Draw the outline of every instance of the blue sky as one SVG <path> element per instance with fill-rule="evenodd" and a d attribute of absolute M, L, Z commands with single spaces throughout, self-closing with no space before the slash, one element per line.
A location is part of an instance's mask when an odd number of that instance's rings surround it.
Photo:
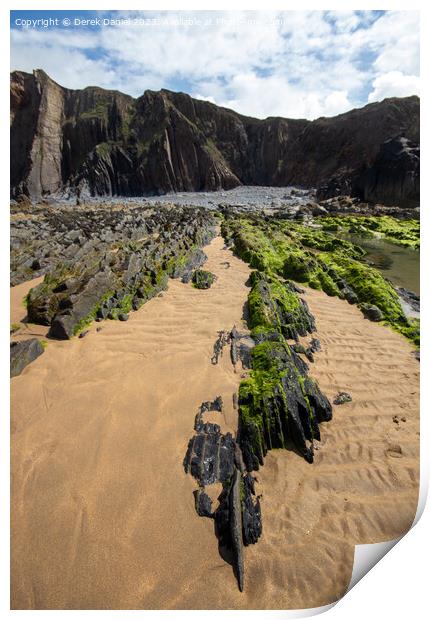
<path fill-rule="evenodd" d="M 111 11 L 11 11 L 11 69 L 30 71 L 41 67 L 57 82 L 69 88 L 82 88 L 91 85 L 120 90 L 137 97 L 147 89 L 165 88 L 182 91 L 259 118 L 277 115 L 293 118 L 313 118 L 333 115 L 386 97 L 419 94 L 419 13 L 412 11 L 258 11 L 235 12 L 203 11 L 185 12 Z M 95 25 L 82 21 L 96 19 Z"/>

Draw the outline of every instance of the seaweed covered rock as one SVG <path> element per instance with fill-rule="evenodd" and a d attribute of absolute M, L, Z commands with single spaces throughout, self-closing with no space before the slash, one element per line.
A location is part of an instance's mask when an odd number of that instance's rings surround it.
<path fill-rule="evenodd" d="M 320 439 L 318 423 L 328 421 L 332 418 L 332 408 L 327 398 L 322 394 L 314 380 L 308 376 L 302 366 L 297 364 L 297 357 L 285 341 L 279 340 L 278 342 L 268 341 L 257 344 L 252 353 L 252 369 L 250 377 L 241 383 L 239 394 L 239 435 L 242 452 L 247 470 L 251 471 L 263 464 L 267 451 L 273 448 L 287 448 L 292 446 L 309 462 L 313 462 L 313 441 Z"/>
<path fill-rule="evenodd" d="M 297 340 L 299 335 L 304 336 L 315 331 L 315 324 L 314 319 L 308 308 L 307 303 L 291 290 L 290 286 L 284 283 L 274 275 L 270 276 L 262 272 L 254 271 L 251 275 L 251 282 L 252 288 L 248 298 L 249 322 L 250 327 L 274 328 L 286 338 Z"/>
<path fill-rule="evenodd" d="M 13 377 L 20 375 L 24 368 L 40 356 L 45 351 L 42 345 L 37 338 L 31 338 L 31 339 L 20 341 L 10 343 L 10 376 Z"/>
<path fill-rule="evenodd" d="M 177 277 L 181 277 L 181 281 L 184 283 L 188 283 L 192 278 L 194 270 L 198 269 L 206 262 L 207 258 L 206 254 L 199 248 L 198 248 L 191 252 L 189 256 L 183 265 L 179 266 L 172 274 L 173 278 Z"/>
<path fill-rule="evenodd" d="M 379 322 L 383 320 L 384 316 L 383 312 L 376 306 L 372 304 L 367 303 L 363 303 L 359 305 L 359 306 L 363 313 L 365 317 L 371 321 L 375 322 Z"/>
<path fill-rule="evenodd" d="M 399 297 L 392 284 L 381 275 L 378 270 L 363 261 L 363 249 L 349 242 L 333 236 L 328 230 L 335 227 L 343 230 L 348 224 L 359 226 L 363 221 L 363 230 L 372 236 L 374 230 L 411 247 L 419 247 L 419 223 L 411 221 L 399 222 L 390 217 L 374 218 L 368 217 L 324 218 L 323 230 L 311 229 L 303 225 L 250 215 L 242 218 L 226 217 L 222 225 L 222 231 L 227 241 L 233 244 L 234 251 L 244 260 L 270 277 L 274 274 L 297 282 L 304 283 L 315 289 L 323 290 L 326 294 L 344 299 L 353 304 L 359 304 L 365 311 L 369 304 L 379 309 L 374 314 L 415 343 L 419 345 L 419 330 L 414 321 L 406 317 L 399 301 Z"/>
<path fill-rule="evenodd" d="M 411 219 L 412 214 L 410 213 L 407 218 L 401 219 L 387 215 L 333 215 L 325 217 L 321 223 L 323 231 L 330 231 L 344 233 L 358 233 L 362 236 L 373 238 L 373 237 L 382 238 L 392 243 L 413 249 L 419 249 L 420 245 L 420 222 L 416 219 Z"/>
<path fill-rule="evenodd" d="M 209 289 L 212 285 L 215 280 L 214 274 L 208 271 L 198 269 L 193 272 L 192 278 L 192 282 L 194 287 L 198 289 Z"/>

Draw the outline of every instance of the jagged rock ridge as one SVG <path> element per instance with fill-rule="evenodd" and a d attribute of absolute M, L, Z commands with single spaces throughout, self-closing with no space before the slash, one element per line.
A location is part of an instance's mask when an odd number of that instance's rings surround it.
<path fill-rule="evenodd" d="M 323 193 L 355 193 L 370 200 L 415 207 L 419 198 L 419 97 L 392 98 L 331 118 L 320 118 L 314 121 L 270 117 L 264 120 L 247 117 L 208 102 L 194 99 L 183 93 L 147 91 L 136 99 L 122 93 L 94 87 L 72 90 L 59 86 L 40 69 L 31 74 L 16 71 L 11 74 L 11 193 L 14 198 L 23 193 L 34 197 L 60 193 L 135 196 L 153 192 L 214 190 L 232 188 L 241 184 L 254 185 L 325 187 Z M 384 142 L 400 138 L 402 147 L 385 147 Z M 385 173 L 387 158 L 389 171 Z"/>

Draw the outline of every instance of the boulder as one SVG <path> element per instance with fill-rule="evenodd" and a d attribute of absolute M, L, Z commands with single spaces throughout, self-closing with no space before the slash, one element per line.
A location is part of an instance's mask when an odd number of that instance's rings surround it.
<path fill-rule="evenodd" d="M 20 375 L 23 369 L 32 362 L 44 352 L 44 348 L 37 338 L 33 338 L 27 340 L 11 342 L 10 347 L 10 376 L 13 377 Z"/>
<path fill-rule="evenodd" d="M 215 276 L 211 272 L 199 269 L 193 272 L 192 278 L 193 286 L 199 289 L 209 289 L 215 280 Z"/>
<path fill-rule="evenodd" d="M 375 322 L 379 322 L 383 320 L 384 316 L 383 312 L 376 306 L 372 304 L 366 303 L 361 303 L 359 306 L 365 317 L 370 320 Z"/>
<path fill-rule="evenodd" d="M 352 398 L 350 394 L 346 392 L 339 392 L 336 396 L 333 401 L 333 404 L 337 405 L 341 405 L 352 401 Z"/>

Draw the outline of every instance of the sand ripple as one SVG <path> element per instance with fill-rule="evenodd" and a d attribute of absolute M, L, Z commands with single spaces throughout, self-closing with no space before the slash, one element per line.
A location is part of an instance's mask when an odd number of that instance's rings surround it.
<path fill-rule="evenodd" d="M 246 549 L 246 591 L 240 594 L 230 566 L 219 557 L 212 521 L 196 517 L 192 492 L 195 484 L 181 466 L 199 403 L 221 394 L 225 403 L 224 429 L 234 431 L 238 421 L 231 399 L 241 377 L 233 372 L 227 353 L 217 367 L 209 363 L 217 331 L 237 325 L 240 329 L 249 268 L 225 249 L 219 237 L 209 245 L 207 268 L 219 275 L 214 287 L 204 292 L 172 280 L 168 291 L 131 315 L 128 323 L 106 322 L 98 334 L 94 324 L 88 336 L 68 342 L 51 342 L 44 354 L 12 381 L 12 607 L 17 608 L 283 608 L 321 606 L 340 597 L 349 583 L 355 544 L 380 541 L 397 537 L 408 529 L 414 517 L 418 490 L 418 363 L 412 357 L 410 344 L 391 330 L 364 320 L 357 308 L 312 290 L 306 296 L 316 320 L 322 348 L 310 370 L 330 399 L 340 390 L 352 393 L 353 402 L 334 408 L 334 421 L 322 426 L 322 443 L 312 467 L 292 452 L 272 451 L 258 475 L 262 494 L 263 536 L 259 544 Z M 397 424 L 391 419 L 396 415 L 407 418 Z M 17 286 L 13 298 L 19 300 L 22 292 Z"/>

